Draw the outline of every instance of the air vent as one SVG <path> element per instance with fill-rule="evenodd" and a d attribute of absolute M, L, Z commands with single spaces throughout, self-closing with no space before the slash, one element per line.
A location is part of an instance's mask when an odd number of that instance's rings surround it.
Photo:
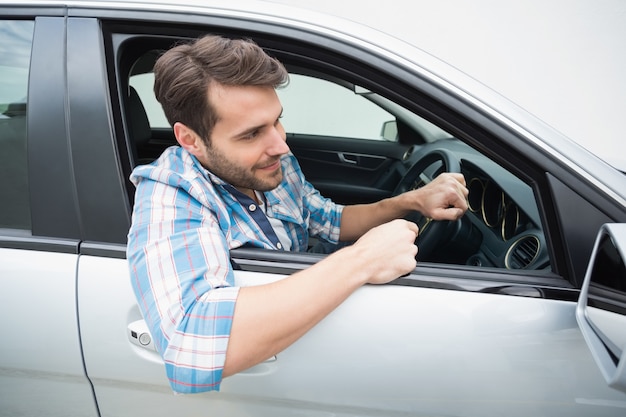
<path fill-rule="evenodd" d="M 518 240 L 512 245 L 507 253 L 505 262 L 507 269 L 524 269 L 530 265 L 538 257 L 540 246 L 540 242 L 538 238 L 534 236 L 524 236 Z"/>

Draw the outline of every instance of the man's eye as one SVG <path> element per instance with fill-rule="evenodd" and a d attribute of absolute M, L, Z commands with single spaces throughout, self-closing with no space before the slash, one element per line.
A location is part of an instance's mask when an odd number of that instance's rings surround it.
<path fill-rule="evenodd" d="M 259 135 L 259 130 L 255 130 L 253 131 L 252 131 L 243 136 L 243 139 L 253 139 Z"/>

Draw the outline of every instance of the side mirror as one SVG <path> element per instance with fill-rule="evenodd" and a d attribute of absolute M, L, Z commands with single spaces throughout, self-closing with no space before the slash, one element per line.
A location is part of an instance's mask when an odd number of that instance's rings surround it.
<path fill-rule="evenodd" d="M 395 120 L 390 120 L 383 123 L 381 130 L 381 137 L 385 140 L 395 142 L 398 140 L 398 131 L 397 124 Z"/>
<path fill-rule="evenodd" d="M 597 237 L 581 291 L 576 311 L 577 322 L 589 348 L 608 385 L 617 390 L 626 392 L 626 224 L 606 224 L 601 228 Z"/>

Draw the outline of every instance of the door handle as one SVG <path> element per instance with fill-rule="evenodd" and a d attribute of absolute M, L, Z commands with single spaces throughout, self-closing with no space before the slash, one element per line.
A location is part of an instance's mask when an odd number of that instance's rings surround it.
<path fill-rule="evenodd" d="M 337 154 L 338 155 L 340 162 L 348 164 L 355 165 L 357 164 L 357 160 L 350 159 L 346 158 L 345 154 L 341 152 Z"/>
<path fill-rule="evenodd" d="M 127 334 L 131 343 L 146 350 L 157 352 L 154 341 L 144 320 L 138 320 L 131 323 L 127 327 Z M 277 356 L 274 355 L 264 361 L 248 369 L 240 372 L 243 374 L 260 374 L 265 373 L 272 369 L 270 365 L 277 361 Z"/>
<path fill-rule="evenodd" d="M 144 320 L 138 320 L 129 324 L 127 328 L 127 334 L 130 342 L 140 347 L 148 350 L 157 351 L 153 338 L 149 331 L 148 327 Z"/>

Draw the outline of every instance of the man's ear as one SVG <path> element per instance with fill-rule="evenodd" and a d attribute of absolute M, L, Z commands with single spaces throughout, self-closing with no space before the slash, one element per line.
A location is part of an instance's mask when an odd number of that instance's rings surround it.
<path fill-rule="evenodd" d="M 184 124 L 180 122 L 176 122 L 173 127 L 174 134 L 179 145 L 193 155 L 198 156 L 201 152 L 202 140 L 195 131 Z"/>

